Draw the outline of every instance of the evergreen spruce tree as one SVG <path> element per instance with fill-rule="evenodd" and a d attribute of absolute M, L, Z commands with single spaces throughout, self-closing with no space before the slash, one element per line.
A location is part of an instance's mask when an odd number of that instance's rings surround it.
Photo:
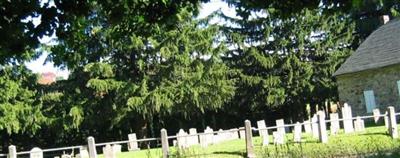
<path fill-rule="evenodd" d="M 224 56 L 224 60 L 230 67 L 238 72 L 233 76 L 237 81 L 238 90 L 234 98 L 237 99 L 231 106 L 238 106 L 238 108 L 249 112 L 247 117 L 262 117 L 267 111 L 275 111 L 275 117 L 289 117 L 297 120 L 305 116 L 305 107 L 307 103 L 317 104 L 321 105 L 324 101 L 337 99 L 335 94 L 335 82 L 332 74 L 351 52 L 351 43 L 353 39 L 354 26 L 345 15 L 339 13 L 332 15 L 325 15 L 318 9 L 304 9 L 287 17 L 283 18 L 275 14 L 274 9 L 266 9 L 260 12 L 238 18 L 228 17 L 220 14 L 220 16 L 229 21 L 224 30 L 227 40 L 232 49 Z"/>

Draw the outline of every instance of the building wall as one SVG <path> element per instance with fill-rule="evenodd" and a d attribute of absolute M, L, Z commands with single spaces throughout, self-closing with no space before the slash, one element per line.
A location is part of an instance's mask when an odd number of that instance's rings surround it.
<path fill-rule="evenodd" d="M 348 103 L 352 108 L 353 114 L 358 115 L 363 115 L 367 113 L 364 95 L 364 90 L 373 90 L 377 107 L 380 109 L 381 113 L 385 112 L 387 106 L 395 106 L 395 111 L 400 111 L 400 97 L 397 82 L 400 78 L 400 64 L 390 66 L 377 69 L 368 70 L 359 72 L 341 75 L 337 76 L 338 89 L 340 101 Z"/>

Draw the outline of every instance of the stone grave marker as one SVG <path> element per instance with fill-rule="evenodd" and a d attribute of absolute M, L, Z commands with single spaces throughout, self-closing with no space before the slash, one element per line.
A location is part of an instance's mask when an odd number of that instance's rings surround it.
<path fill-rule="evenodd" d="M 177 147 L 177 140 L 173 140 L 173 146 L 176 147 Z"/>
<path fill-rule="evenodd" d="M 343 117 L 344 131 L 346 133 L 350 133 L 354 132 L 352 117 L 352 111 L 350 106 L 346 103 L 345 103 L 343 108 L 342 109 L 342 113 Z"/>
<path fill-rule="evenodd" d="M 128 134 L 128 139 L 130 142 L 128 144 L 128 150 L 131 151 L 140 150 L 140 148 L 138 146 L 137 138 L 135 133 L 131 133 L 133 134 Z"/>
<path fill-rule="evenodd" d="M 327 130 L 326 132 L 325 112 L 323 111 L 319 111 L 317 116 L 318 118 L 318 124 L 319 138 L 320 142 L 325 143 L 327 143 L 328 139 Z"/>
<path fill-rule="evenodd" d="M 293 139 L 294 137 L 294 142 L 301 142 L 302 125 L 298 122 L 297 122 L 294 127 L 294 130 L 293 137 L 294 135 Z"/>
<path fill-rule="evenodd" d="M 122 146 L 118 144 L 114 144 L 113 146 L 112 144 L 113 152 L 116 153 L 121 153 Z"/>
<path fill-rule="evenodd" d="M 386 129 L 390 128 L 389 127 L 389 119 L 388 114 L 386 111 L 385 114 L 387 116 L 384 116 L 384 121 Z"/>
<path fill-rule="evenodd" d="M 312 133 L 311 121 L 309 120 L 307 120 L 303 122 L 304 124 L 305 133 Z"/>
<path fill-rule="evenodd" d="M 318 123 L 317 124 L 318 120 L 317 116 L 318 115 L 314 114 L 311 120 L 312 134 L 314 138 L 319 138 L 319 134 Z"/>
<path fill-rule="evenodd" d="M 205 130 L 204 131 L 205 135 L 203 135 L 203 145 L 201 146 L 205 147 L 208 146 L 208 145 L 213 143 L 213 134 L 214 136 L 213 132 L 213 128 L 212 130 L 211 128 L 207 126 Z"/>
<path fill-rule="evenodd" d="M 229 130 L 232 132 L 230 132 L 232 141 L 234 139 L 239 139 L 239 135 L 237 130 L 239 129 L 236 128 L 234 128 Z"/>
<path fill-rule="evenodd" d="M 245 128 L 244 127 L 240 127 L 239 130 L 240 139 L 245 139 Z"/>
<path fill-rule="evenodd" d="M 199 143 L 199 139 L 197 135 L 196 136 L 197 132 L 197 129 L 195 128 L 190 128 L 189 130 L 189 134 L 191 135 L 195 135 L 193 136 L 188 137 L 189 139 L 189 143 L 190 147 L 192 145 L 198 145 Z"/>
<path fill-rule="evenodd" d="M 286 134 L 286 131 L 284 126 L 283 128 L 284 124 L 284 119 L 279 119 L 277 120 L 276 121 L 277 131 L 282 133 L 283 135 Z"/>
<path fill-rule="evenodd" d="M 79 152 L 80 158 L 89 158 L 89 154 L 87 148 L 85 147 L 83 147 L 79 149 Z"/>
<path fill-rule="evenodd" d="M 275 131 L 273 132 L 274 144 L 278 145 L 283 144 L 284 144 L 284 134 L 281 132 Z"/>
<path fill-rule="evenodd" d="M 42 149 L 41 149 L 37 147 L 33 148 L 30 152 L 30 158 L 43 158 L 43 153 Z"/>
<path fill-rule="evenodd" d="M 331 119 L 330 126 L 331 135 L 337 135 L 340 129 L 339 116 L 339 114 L 337 113 L 331 113 L 330 116 L 330 121 Z"/>
<path fill-rule="evenodd" d="M 213 141 L 214 139 L 214 144 L 220 143 L 221 142 L 223 137 L 221 133 L 219 133 L 224 131 L 221 129 L 219 129 L 217 134 L 213 136 L 215 137 L 214 138 Z"/>
<path fill-rule="evenodd" d="M 356 132 L 360 132 L 365 131 L 365 129 L 364 120 L 363 120 L 359 117 L 357 117 L 355 121 L 354 119 L 354 128 Z"/>
<path fill-rule="evenodd" d="M 108 144 L 106 146 L 102 148 L 103 152 L 104 158 L 116 158 L 116 155 L 114 151 L 113 150 L 112 146 Z"/>
<path fill-rule="evenodd" d="M 218 134 L 220 139 L 220 141 L 224 141 L 229 140 L 228 134 L 230 134 L 228 132 L 221 129 L 220 129 Z"/>
<path fill-rule="evenodd" d="M 179 148 L 187 148 L 188 146 L 187 139 L 188 133 L 187 133 L 182 129 L 181 128 L 177 134 L 177 144 Z"/>
<path fill-rule="evenodd" d="M 373 114 L 375 123 L 378 123 L 380 116 L 380 110 L 376 108 L 377 109 L 373 109 Z"/>
<path fill-rule="evenodd" d="M 263 141 L 263 146 L 265 146 L 269 144 L 269 137 L 268 130 L 264 128 L 267 128 L 264 120 L 259 120 L 261 121 L 257 121 L 257 128 L 259 129 L 259 133 Z"/>

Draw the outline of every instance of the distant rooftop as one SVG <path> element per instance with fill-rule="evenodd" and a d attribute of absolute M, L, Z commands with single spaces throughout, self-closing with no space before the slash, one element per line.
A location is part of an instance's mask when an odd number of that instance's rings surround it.
<path fill-rule="evenodd" d="M 334 74 L 334 76 L 362 71 L 365 70 L 374 69 L 392 65 L 400 63 L 400 20 L 396 19 L 390 21 L 386 24 L 380 27 L 369 36 L 359 47 L 341 66 Z"/>

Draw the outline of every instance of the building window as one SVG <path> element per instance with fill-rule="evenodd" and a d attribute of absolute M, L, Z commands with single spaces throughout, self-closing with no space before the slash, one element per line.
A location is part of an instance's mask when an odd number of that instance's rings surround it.
<path fill-rule="evenodd" d="M 374 109 L 376 108 L 376 104 L 373 90 L 366 90 L 368 91 L 364 91 L 364 95 L 365 103 L 367 111 L 367 113 L 371 113 L 373 110 Z"/>

